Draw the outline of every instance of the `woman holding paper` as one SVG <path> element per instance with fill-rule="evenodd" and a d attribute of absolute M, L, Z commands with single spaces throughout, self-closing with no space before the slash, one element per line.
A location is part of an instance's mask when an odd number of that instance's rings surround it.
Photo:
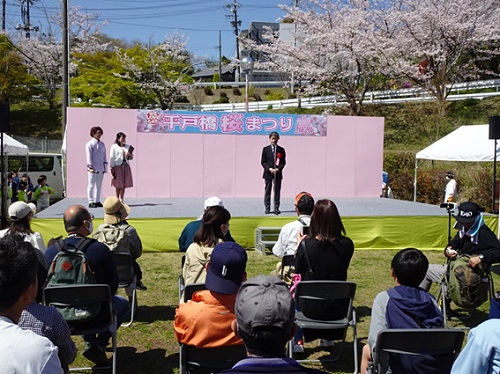
<path fill-rule="evenodd" d="M 134 147 L 130 145 L 126 144 L 126 135 L 122 132 L 117 133 L 115 143 L 111 146 L 110 153 L 111 183 L 111 185 L 115 187 L 116 191 L 116 196 L 123 203 L 124 196 L 126 188 L 133 187 L 133 182 L 131 170 L 129 162 L 133 157 L 133 153 Z"/>

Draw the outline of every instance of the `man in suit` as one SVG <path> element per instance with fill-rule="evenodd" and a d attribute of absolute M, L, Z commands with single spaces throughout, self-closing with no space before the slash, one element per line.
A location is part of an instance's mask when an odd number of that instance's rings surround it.
<path fill-rule="evenodd" d="M 264 170 L 263 173 L 263 177 L 265 181 L 265 196 L 264 200 L 265 208 L 265 213 L 267 214 L 271 213 L 270 207 L 271 190 L 274 182 L 274 214 L 278 215 L 281 213 L 279 209 L 280 201 L 280 195 L 282 176 L 282 171 L 286 164 L 286 153 L 284 147 L 278 146 L 279 134 L 276 132 L 269 133 L 270 145 L 263 148 L 261 160 L 261 164 Z"/>

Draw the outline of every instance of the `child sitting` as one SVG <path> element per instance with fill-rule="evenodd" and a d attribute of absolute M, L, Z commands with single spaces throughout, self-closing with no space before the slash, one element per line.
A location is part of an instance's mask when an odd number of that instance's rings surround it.
<path fill-rule="evenodd" d="M 422 252 L 414 248 L 406 248 L 395 255 L 391 264 L 391 272 L 396 286 L 377 295 L 372 306 L 372 312 L 368 340 L 368 344 L 363 347 L 361 365 L 361 373 L 364 374 L 372 357 L 372 349 L 375 345 L 378 334 L 381 330 L 393 328 L 443 328 L 443 317 L 433 296 L 418 286 L 424 278 L 429 265 L 428 260 Z M 453 361 L 425 355 L 408 357 L 401 355 L 391 355 L 389 359 L 392 372 L 397 373 L 407 372 L 438 373 L 449 372 Z"/>
<path fill-rule="evenodd" d="M 46 184 L 46 176 L 40 176 L 37 181 L 38 185 L 35 191 L 33 197 L 35 201 L 36 199 L 37 205 L 37 211 L 40 212 L 49 207 L 50 203 L 50 195 L 54 194 L 55 190 L 50 187 Z"/>

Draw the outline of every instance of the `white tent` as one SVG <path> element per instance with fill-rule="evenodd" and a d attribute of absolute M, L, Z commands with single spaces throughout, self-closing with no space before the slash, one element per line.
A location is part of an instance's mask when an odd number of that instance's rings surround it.
<path fill-rule="evenodd" d="M 29 152 L 29 147 L 21 143 L 13 138 L 5 134 L 3 134 L 3 152 L 8 154 L 23 155 L 27 155 Z"/>
<path fill-rule="evenodd" d="M 494 160 L 494 155 L 495 141 L 489 138 L 489 125 L 473 125 L 469 126 L 462 126 L 429 146 L 416 154 L 415 166 L 414 193 L 414 201 L 416 201 L 417 187 L 417 181 L 418 159 L 454 161 L 488 162 Z M 500 160 L 500 147 L 497 145 L 496 151 L 498 160 Z"/>

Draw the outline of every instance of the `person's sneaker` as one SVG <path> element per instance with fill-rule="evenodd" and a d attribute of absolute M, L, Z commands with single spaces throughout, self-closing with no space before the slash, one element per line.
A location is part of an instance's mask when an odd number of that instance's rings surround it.
<path fill-rule="evenodd" d="M 148 288 L 141 282 L 143 281 L 139 281 L 136 285 L 136 288 L 140 290 L 146 291 Z"/>
<path fill-rule="evenodd" d="M 83 352 L 83 356 L 89 360 L 95 363 L 97 367 L 110 367 L 112 364 L 112 360 L 107 357 L 104 351 L 101 350 L 97 345 L 93 344 L 92 344 Z"/>
<path fill-rule="evenodd" d="M 304 347 L 303 342 L 304 341 L 300 340 L 295 343 L 294 344 L 293 349 L 293 353 L 304 353 Z"/>
<path fill-rule="evenodd" d="M 320 339 L 320 341 L 318 345 L 319 347 L 330 348 L 334 346 L 335 345 L 335 341 L 332 340 Z"/>
<path fill-rule="evenodd" d="M 96 202 L 95 205 L 95 207 L 103 207 L 103 206 L 101 202 Z"/>

